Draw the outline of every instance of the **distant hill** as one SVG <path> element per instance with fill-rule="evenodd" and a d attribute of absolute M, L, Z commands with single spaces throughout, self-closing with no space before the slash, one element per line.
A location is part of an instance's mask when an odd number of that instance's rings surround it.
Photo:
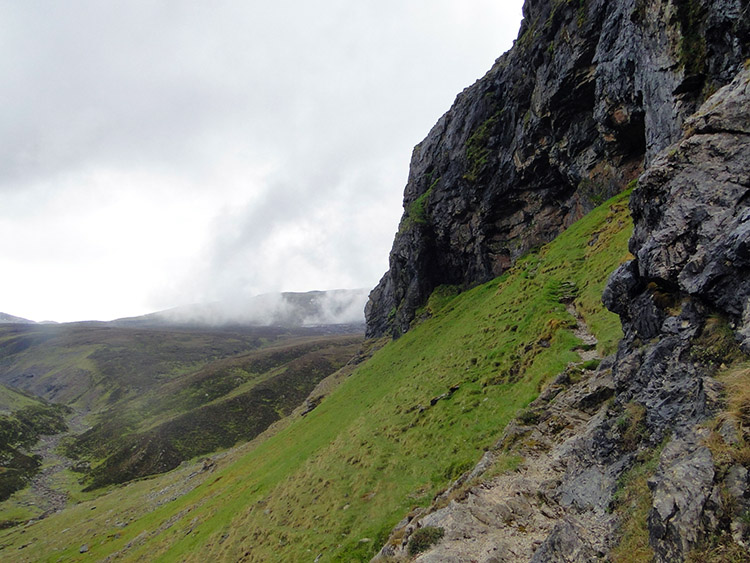
<path fill-rule="evenodd" d="M 88 431 L 68 440 L 66 452 L 86 467 L 80 481 L 95 488 L 169 470 L 187 459 L 249 440 L 298 407 L 321 380 L 337 371 L 357 353 L 363 336 L 350 325 L 303 327 L 270 327 L 260 326 L 226 327 L 114 326 L 110 323 L 89 322 L 52 325 L 0 325 L 0 424 L 3 414 L 35 413 L 50 402 L 75 409 L 77 414 L 87 416 Z M 27 477 L 7 483 L 0 478 L 0 500 L 28 483 Z M 4 430 L 18 426 L 8 422 L 0 425 L 0 477 L 6 467 L 2 436 L 19 434 Z M 24 445 L 32 445 L 40 433 L 25 432 Z M 25 476 L 33 475 L 39 464 L 30 464 Z M 9 447 L 20 441 L 14 438 Z"/>
<path fill-rule="evenodd" d="M 6 313 L 0 312 L 0 324 L 36 324 L 35 322 L 24 318 L 11 315 Z"/>
<path fill-rule="evenodd" d="M 0 415 L 8 414 L 26 407 L 40 404 L 40 400 L 32 395 L 17 389 L 14 389 L 3 384 L 0 384 Z"/>
<path fill-rule="evenodd" d="M 113 324 L 121 326 L 161 326 L 192 325 L 212 327 L 227 326 L 268 326 L 301 327 L 336 325 L 364 325 L 364 308 L 370 291 L 366 289 L 343 290 L 273 293 L 255 296 L 241 301 L 222 301 L 204 304 L 197 304 L 179 307 L 146 315 L 114 320 Z"/>

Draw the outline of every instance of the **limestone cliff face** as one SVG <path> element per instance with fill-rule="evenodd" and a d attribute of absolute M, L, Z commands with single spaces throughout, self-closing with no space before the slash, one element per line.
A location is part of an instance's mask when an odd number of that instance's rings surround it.
<path fill-rule="evenodd" d="M 750 508 L 747 461 L 723 454 L 750 439 L 741 422 L 724 413 L 714 425 L 713 448 L 709 420 L 734 400 L 721 394 L 721 381 L 713 377 L 734 363 L 747 362 L 750 352 L 750 65 L 687 121 L 685 138 L 655 159 L 630 200 L 636 229 L 629 245 L 636 258 L 613 273 L 604 296 L 605 304 L 621 316 L 625 336 L 620 346 L 613 370 L 617 405 L 636 404 L 645 407 L 646 443 L 667 442 L 649 486 L 654 496 L 648 520 L 650 540 L 658 561 L 680 561 L 712 537 L 731 536 L 747 558 L 750 528 L 739 520 Z M 589 446 L 596 463 L 606 463 L 606 449 L 595 439 Z M 611 431 L 614 420 L 604 424 Z"/>
<path fill-rule="evenodd" d="M 404 198 L 404 215 L 390 255 L 390 269 L 372 292 L 366 310 L 369 336 L 404 333 L 433 289 L 443 283 L 468 287 L 499 275 L 527 250 L 548 242 L 597 203 L 620 190 L 641 173 L 659 151 L 679 139 L 682 125 L 707 96 L 732 80 L 750 52 L 750 16 L 748 0 L 626 0 L 615 2 L 604 0 L 527 0 L 518 41 L 481 80 L 465 90 L 414 151 Z"/>
<path fill-rule="evenodd" d="M 683 137 L 652 158 L 630 200 L 635 229 L 629 245 L 635 258 L 614 271 L 604 292 L 604 304 L 620 315 L 624 334 L 616 355 L 602 360 L 596 372 L 574 383 L 566 371 L 556 376 L 529 407 L 527 416 L 508 425 L 496 446 L 427 509 L 416 510 L 398 525 L 379 558 L 404 555 L 411 534 L 420 527 L 443 528 L 444 538 L 415 559 L 421 562 L 452 561 L 557 563 L 633 560 L 666 563 L 685 561 L 750 561 L 750 393 L 746 392 L 750 376 L 750 60 L 730 84 L 713 95 L 686 122 Z M 497 457 L 510 453 L 523 456 L 523 469 L 495 477 L 486 473 Z M 641 542 L 627 543 L 628 520 L 644 530 Z M 641 471 L 645 482 L 635 493 L 626 492 L 633 481 L 626 476 Z M 635 494 L 642 509 L 623 503 L 628 494 Z M 462 486 L 467 490 L 461 495 L 450 495 Z M 623 559 L 623 550 L 638 549 Z"/>

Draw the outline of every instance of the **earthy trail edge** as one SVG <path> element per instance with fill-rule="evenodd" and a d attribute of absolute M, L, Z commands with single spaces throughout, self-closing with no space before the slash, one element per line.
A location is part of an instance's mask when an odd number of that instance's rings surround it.
<path fill-rule="evenodd" d="M 576 349 L 581 357 L 582 362 L 597 359 L 602 359 L 596 349 L 598 342 L 597 338 L 590 332 L 585 322 L 572 303 L 568 303 L 565 308 L 571 316 L 575 319 L 577 324 L 572 333 L 583 342 L 584 348 Z"/>
<path fill-rule="evenodd" d="M 564 499 L 556 498 L 555 489 L 569 469 L 567 461 L 569 448 L 606 409 L 603 404 L 614 392 L 608 361 L 601 358 L 596 350 L 596 340 L 572 303 L 565 306 L 577 324 L 573 332 L 583 343 L 577 351 L 582 360 L 570 364 L 566 370 L 552 381 L 526 411 L 529 420 L 520 417 L 509 424 L 493 450 L 487 452 L 474 469 L 461 477 L 427 509 L 418 509 L 404 519 L 393 531 L 389 540 L 375 560 L 387 557 L 406 558 L 409 538 L 415 529 L 423 527 L 442 527 L 445 533 L 442 541 L 418 557 L 415 561 L 428 562 L 468 560 L 485 562 L 528 561 L 554 528 L 564 521 Z M 589 522 L 586 533 L 590 540 L 604 548 L 612 515 L 603 514 Z M 492 476 L 492 468 L 504 455 L 521 455 L 523 460 L 516 470 Z M 582 369 L 583 364 L 595 359 L 603 361 L 596 371 Z"/>

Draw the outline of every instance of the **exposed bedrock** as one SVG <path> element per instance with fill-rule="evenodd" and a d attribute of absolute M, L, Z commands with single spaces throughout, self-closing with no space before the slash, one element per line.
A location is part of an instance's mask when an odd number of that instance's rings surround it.
<path fill-rule="evenodd" d="M 391 252 L 389 269 L 371 295 L 366 310 L 369 336 L 403 334 L 434 288 L 445 283 L 469 288 L 503 273 L 522 253 L 549 241 L 598 203 L 623 189 L 654 159 L 657 153 L 680 138 L 682 125 L 708 95 L 732 80 L 750 53 L 750 19 L 747 0 L 697 1 L 603 1 L 528 0 L 524 7 L 524 19 L 515 47 L 498 59 L 488 74 L 458 95 L 456 102 L 414 150 L 404 197 L 404 214 Z"/>

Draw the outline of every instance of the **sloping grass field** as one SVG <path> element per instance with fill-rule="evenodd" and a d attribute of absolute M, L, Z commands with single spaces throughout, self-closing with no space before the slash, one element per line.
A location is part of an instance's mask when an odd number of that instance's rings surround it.
<path fill-rule="evenodd" d="M 120 401 L 113 407 L 91 418 L 95 423 L 91 429 L 68 443 L 66 450 L 68 456 L 89 461 L 92 469 L 86 477 L 89 490 L 173 469 L 185 460 L 250 440 L 262 432 L 272 423 L 289 414 L 308 396 L 317 383 L 343 366 L 357 351 L 361 343 L 360 335 L 335 335 L 322 337 L 290 338 L 270 347 L 214 362 L 196 372 L 172 379 L 161 385 L 154 385 L 139 397 Z"/>
<path fill-rule="evenodd" d="M 620 337 L 618 318 L 604 310 L 599 299 L 608 275 L 628 256 L 627 243 L 631 230 L 625 193 L 597 208 L 548 245 L 522 259 L 501 278 L 457 295 L 442 287 L 427 306 L 425 319 L 397 341 L 390 342 L 363 363 L 315 409 L 266 439 L 230 452 L 208 471 L 184 466 L 169 474 L 119 487 L 95 500 L 79 504 L 28 527 L 0 532 L 0 557 L 21 561 L 100 560 L 117 554 L 122 560 L 177 561 L 366 561 L 378 551 L 394 525 L 414 508 L 425 505 L 457 476 L 474 465 L 497 440 L 508 421 L 538 395 L 544 384 L 580 356 L 575 350 L 582 344 L 571 332 L 576 323 L 563 302 L 571 300 L 598 339 L 601 353 L 613 352 Z M 187 478 L 202 481 L 193 489 L 157 502 Z"/>

